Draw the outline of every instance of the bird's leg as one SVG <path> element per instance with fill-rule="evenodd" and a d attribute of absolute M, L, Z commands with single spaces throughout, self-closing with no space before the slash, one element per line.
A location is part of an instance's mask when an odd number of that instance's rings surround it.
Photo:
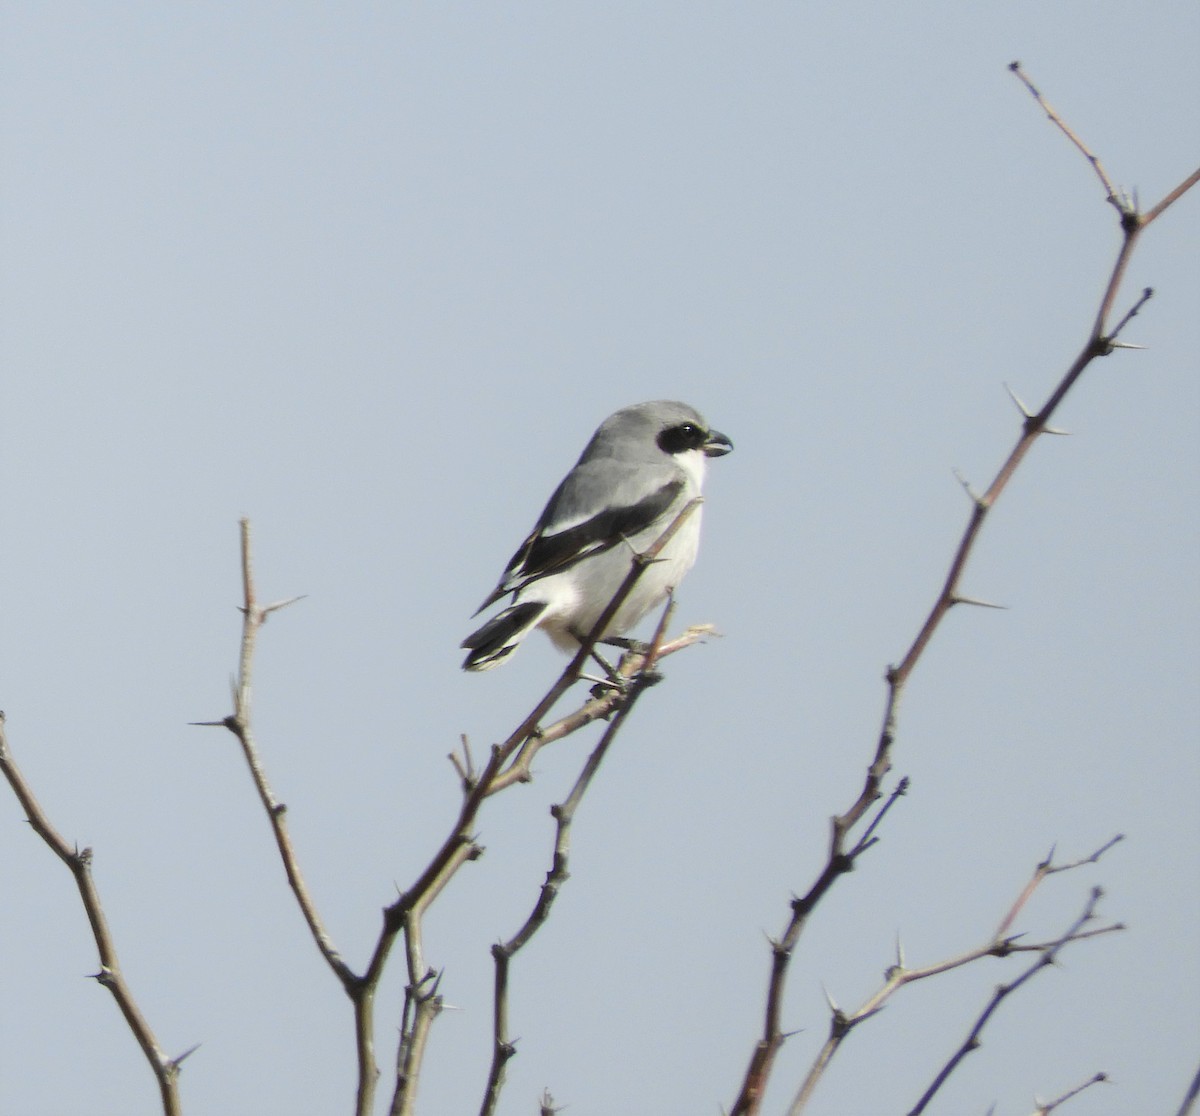
<path fill-rule="evenodd" d="M 611 636 L 600 640 L 601 643 L 643 656 L 649 653 L 650 645 L 643 641 L 617 636 Z"/>
<path fill-rule="evenodd" d="M 597 688 L 608 688 L 615 689 L 623 693 L 628 689 L 627 680 L 593 647 L 590 653 L 591 657 L 596 661 L 605 673 L 606 677 L 602 679 L 588 675 L 580 674 L 581 679 L 595 683 Z M 586 636 L 579 633 L 577 629 L 572 629 L 571 634 L 582 645 L 586 640 Z M 606 643 L 611 642 L 604 639 Z"/>

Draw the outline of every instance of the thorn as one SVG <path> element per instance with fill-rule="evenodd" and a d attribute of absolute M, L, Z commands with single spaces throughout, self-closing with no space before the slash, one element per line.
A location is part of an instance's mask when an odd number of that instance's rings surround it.
<path fill-rule="evenodd" d="M 1024 418 L 1028 419 L 1033 417 L 1033 412 L 1030 411 L 1025 404 L 1006 381 L 1003 386 L 1018 409 Z"/>
<path fill-rule="evenodd" d="M 307 594 L 300 594 L 268 605 L 260 609 L 259 612 L 262 622 L 272 612 L 278 611 L 306 598 Z"/>
<path fill-rule="evenodd" d="M 905 959 L 905 955 L 902 942 L 898 933 L 896 939 L 896 967 L 902 970 L 906 968 Z"/>
<path fill-rule="evenodd" d="M 830 1009 L 833 1014 L 840 1015 L 841 1011 L 830 993 L 823 983 L 822 985 L 822 989 Z"/>
<path fill-rule="evenodd" d="M 1042 433 L 1059 436 L 1070 436 L 1070 431 L 1061 428 L 1048 426 L 1042 426 Z"/>
<path fill-rule="evenodd" d="M 981 502 L 980 496 L 963 476 L 956 467 L 953 471 L 955 477 L 973 503 L 977 505 Z"/>
<path fill-rule="evenodd" d="M 1110 350 L 1116 349 L 1137 350 L 1144 351 L 1148 349 L 1148 346 L 1132 343 L 1114 340 L 1109 340 L 1106 347 Z"/>
<path fill-rule="evenodd" d="M 768 934 L 764 931 L 764 935 L 770 947 L 773 956 L 787 956 L 787 951 L 781 939 L 776 938 Z"/>
<path fill-rule="evenodd" d="M 1007 610 L 1008 606 L 988 601 L 983 599 L 955 594 L 951 598 L 951 604 L 965 604 L 973 606 L 1001 610 Z"/>
<path fill-rule="evenodd" d="M 202 1044 L 198 1042 L 170 1061 L 169 1065 L 175 1069 L 179 1069 L 184 1061 L 199 1049 Z"/>

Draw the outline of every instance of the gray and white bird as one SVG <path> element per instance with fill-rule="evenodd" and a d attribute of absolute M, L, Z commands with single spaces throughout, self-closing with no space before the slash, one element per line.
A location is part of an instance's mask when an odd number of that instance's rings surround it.
<path fill-rule="evenodd" d="M 485 671 L 506 660 L 532 630 L 542 628 L 559 648 L 572 655 L 600 618 L 630 570 L 632 555 L 653 545 L 687 503 L 701 493 L 708 458 L 721 456 L 733 449 L 730 439 L 710 426 L 696 410 L 678 401 L 653 401 L 627 407 L 611 415 L 597 429 L 579 459 L 554 492 L 537 523 L 511 559 L 499 583 L 476 611 L 476 616 L 511 592 L 513 601 L 464 640 L 464 670 Z M 626 632 L 674 589 L 696 561 L 702 510 L 698 506 L 641 577 L 602 635 L 606 638 Z"/>

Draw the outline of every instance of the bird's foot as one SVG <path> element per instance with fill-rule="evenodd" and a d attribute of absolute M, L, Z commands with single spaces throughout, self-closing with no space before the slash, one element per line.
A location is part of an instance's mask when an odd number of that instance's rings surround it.
<path fill-rule="evenodd" d="M 618 636 L 611 636 L 598 641 L 606 645 L 616 647 L 622 650 L 640 655 L 647 655 L 650 650 L 650 645 L 642 641 Z"/>

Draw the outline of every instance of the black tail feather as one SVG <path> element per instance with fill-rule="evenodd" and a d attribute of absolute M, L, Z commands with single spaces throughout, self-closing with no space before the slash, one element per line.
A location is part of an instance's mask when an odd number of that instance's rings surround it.
<path fill-rule="evenodd" d="M 470 651 L 462 663 L 464 670 L 479 671 L 488 669 L 506 660 L 516 649 L 523 638 L 536 624 L 547 606 L 543 601 L 527 601 L 517 603 L 503 610 L 466 638 L 460 646 Z"/>

